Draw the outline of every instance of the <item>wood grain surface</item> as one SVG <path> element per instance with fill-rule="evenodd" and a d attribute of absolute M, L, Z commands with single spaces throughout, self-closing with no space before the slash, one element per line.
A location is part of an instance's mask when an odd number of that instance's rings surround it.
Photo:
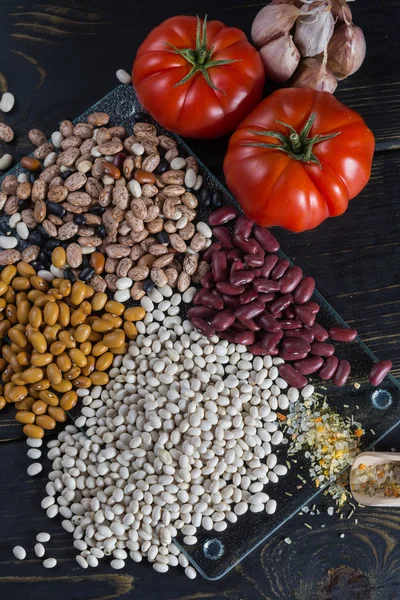
<path fill-rule="evenodd" d="M 40 506 L 47 475 L 32 479 L 27 476 L 26 445 L 10 411 L 2 412 L 0 420 L 0 541 L 0 600 L 39 599 L 56 596 L 61 600 L 98 600 L 137 598 L 151 600 L 400 600 L 400 509 L 357 509 L 350 521 L 324 515 L 316 517 L 297 516 L 221 581 L 187 580 L 180 569 L 173 569 L 165 576 L 156 575 L 149 565 L 128 563 L 126 571 L 116 572 L 103 562 L 97 570 L 84 571 L 76 564 L 70 536 L 62 529 L 59 520 L 49 521 Z M 356 0 L 352 5 L 355 22 L 364 28 L 368 46 L 367 59 L 359 72 L 339 85 L 337 97 L 361 113 L 377 137 L 377 147 L 370 184 L 343 216 L 325 223 L 314 231 L 296 235 L 281 231 L 276 232 L 286 253 L 309 274 L 316 278 L 318 289 L 349 323 L 357 328 L 363 341 L 381 358 L 393 358 L 395 376 L 400 376 L 400 229 L 399 175 L 400 159 L 400 103 L 399 44 L 400 0 Z M 10 115 L 0 115 L 18 134 L 10 149 L 16 160 L 32 149 L 25 132 L 36 125 L 50 134 L 59 120 L 77 115 L 116 86 L 115 71 L 120 68 L 130 69 L 136 50 L 146 33 L 163 19 L 178 14 L 204 14 L 250 32 L 252 19 L 265 2 L 250 0 L 203 0 L 200 6 L 192 0 L 122 0 L 118 3 L 105 0 L 60 0 L 56 3 L 12 0 L 0 0 L 0 91 L 13 91 L 18 102 Z M 227 137 L 213 142 L 188 142 L 216 175 L 220 176 Z M 48 551 L 60 561 L 56 569 L 46 572 L 32 550 L 37 531 L 49 531 L 52 535 Z M 14 559 L 11 548 L 18 543 L 26 546 L 29 556 L 22 564 Z M 378 449 L 400 448 L 399 428 Z M 0 154 L 11 147 L 0 145 Z M 303 526 L 306 519 L 313 529 Z M 282 540 L 291 537 L 290 546 Z"/>

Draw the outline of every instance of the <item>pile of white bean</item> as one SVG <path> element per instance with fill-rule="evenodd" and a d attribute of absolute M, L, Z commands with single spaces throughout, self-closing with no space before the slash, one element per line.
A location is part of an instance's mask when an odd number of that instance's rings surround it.
<path fill-rule="evenodd" d="M 145 556 L 156 571 L 164 573 L 172 566 L 183 566 L 188 577 L 194 578 L 197 574 L 171 540 L 181 531 L 185 545 L 195 544 L 197 527 L 221 532 L 247 511 L 274 514 L 277 502 L 264 491 L 264 486 L 286 474 L 287 466 L 278 463 L 272 448 L 283 442 L 276 411 L 285 409 L 299 397 L 299 392 L 278 376 L 279 358 L 252 356 L 243 346 L 204 337 L 176 313 L 182 297 L 175 293 L 170 299 L 163 298 L 161 304 L 137 324 L 139 335 L 130 345 L 128 355 L 116 356 L 107 387 L 81 391 L 83 407 L 75 426 L 69 424 L 50 445 L 49 457 L 53 464 L 42 505 L 50 518 L 61 514 L 63 528 L 73 534 L 78 563 L 82 568 L 95 567 L 104 555 L 112 556 L 111 567 L 122 569 L 128 556 L 138 563 Z"/>

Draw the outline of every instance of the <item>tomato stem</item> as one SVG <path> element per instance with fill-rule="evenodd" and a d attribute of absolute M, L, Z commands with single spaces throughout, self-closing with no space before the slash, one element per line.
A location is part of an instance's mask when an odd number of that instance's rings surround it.
<path fill-rule="evenodd" d="M 221 92 L 226 95 L 225 91 L 215 86 L 211 80 L 208 69 L 212 67 L 225 65 L 237 62 L 242 59 L 228 60 L 219 60 L 215 61 L 211 60 L 214 48 L 207 49 L 207 14 L 202 25 L 198 15 L 197 17 L 196 40 L 196 49 L 186 48 L 181 49 L 168 43 L 165 44 L 169 47 L 168 51 L 181 56 L 191 65 L 189 72 L 178 82 L 174 84 L 174 87 L 185 84 L 197 73 L 202 74 L 208 85 L 213 89 Z"/>
<path fill-rule="evenodd" d="M 316 113 L 312 113 L 308 119 L 304 127 L 300 133 L 297 133 L 295 129 L 289 124 L 276 120 L 276 123 L 284 126 L 291 132 L 288 136 L 275 131 L 253 131 L 249 130 L 249 132 L 255 135 L 276 138 L 280 143 L 262 143 L 252 142 L 241 144 L 244 146 L 250 146 L 278 150 L 284 152 L 293 159 L 302 162 L 311 162 L 317 164 L 321 169 L 322 167 L 320 162 L 313 152 L 313 146 L 321 142 L 337 137 L 342 132 L 324 135 L 317 134 L 312 137 L 308 137 L 316 118 Z"/>

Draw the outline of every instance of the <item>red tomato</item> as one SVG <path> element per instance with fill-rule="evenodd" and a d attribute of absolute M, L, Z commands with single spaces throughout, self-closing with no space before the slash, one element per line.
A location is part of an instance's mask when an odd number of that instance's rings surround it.
<path fill-rule="evenodd" d="M 218 21 L 207 22 L 191 16 L 177 16 L 163 22 L 150 33 L 139 48 L 133 67 L 132 80 L 140 102 L 153 118 L 166 129 L 187 137 L 214 138 L 232 131 L 260 100 L 264 83 L 264 70 L 258 51 L 248 42 L 244 33 L 238 29 L 228 27 Z"/>
<path fill-rule="evenodd" d="M 341 103 L 329 93 L 306 88 L 279 89 L 259 104 L 240 125 L 230 139 L 224 163 L 224 171 L 228 187 L 235 196 L 247 216 L 261 225 L 268 227 L 278 225 L 292 231 L 298 232 L 314 228 L 328 217 L 342 214 L 348 208 L 348 202 L 362 190 L 369 180 L 375 143 L 374 138 L 361 116 Z"/>

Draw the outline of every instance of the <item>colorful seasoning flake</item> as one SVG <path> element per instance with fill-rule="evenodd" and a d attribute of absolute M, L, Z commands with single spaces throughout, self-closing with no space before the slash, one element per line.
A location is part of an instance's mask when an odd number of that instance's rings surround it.
<path fill-rule="evenodd" d="M 366 465 L 361 463 L 357 468 L 353 469 L 351 483 L 354 491 L 364 495 L 390 498 L 396 498 L 400 497 L 400 463 L 387 462 L 389 463 L 377 465 Z"/>

